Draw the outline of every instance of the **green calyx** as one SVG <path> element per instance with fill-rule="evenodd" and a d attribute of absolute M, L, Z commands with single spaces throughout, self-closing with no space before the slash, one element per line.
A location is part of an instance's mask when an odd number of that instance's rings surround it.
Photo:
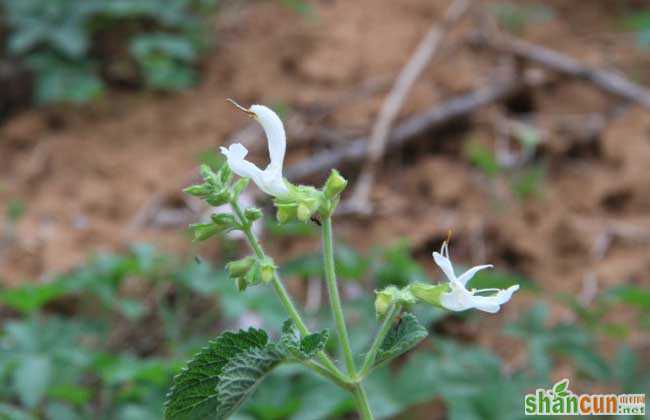
<path fill-rule="evenodd" d="M 378 317 L 382 318 L 393 304 L 401 304 L 406 306 L 414 304 L 419 301 L 438 307 L 442 307 L 440 303 L 441 295 L 450 291 L 449 285 L 445 283 L 436 285 L 417 282 L 400 289 L 395 286 L 390 286 L 380 291 L 376 291 L 375 310 Z"/>
<path fill-rule="evenodd" d="M 263 217 L 263 214 L 261 210 L 257 208 L 253 207 L 250 207 L 245 209 L 244 214 L 248 222 L 253 222 Z"/>
<path fill-rule="evenodd" d="M 409 285 L 408 287 L 410 291 L 417 299 L 433 306 L 442 307 L 440 302 L 441 300 L 441 295 L 450 291 L 449 283 L 445 283 L 436 285 L 418 282 Z"/>
<path fill-rule="evenodd" d="M 252 268 L 256 261 L 256 258 L 252 256 L 248 256 L 241 259 L 230 262 L 226 265 L 226 269 L 228 273 L 231 278 L 235 278 L 240 277 L 244 275 Z"/>
<path fill-rule="evenodd" d="M 400 289 L 395 286 L 388 286 L 387 288 L 376 292 L 375 310 L 378 317 L 383 317 L 392 305 L 396 304 L 409 305 L 416 303 L 416 299 L 410 291 L 408 286 L 402 289 Z"/>
<path fill-rule="evenodd" d="M 241 229 L 240 225 L 232 214 L 224 213 L 211 215 L 211 222 L 205 223 L 191 224 L 189 227 L 194 237 L 194 242 L 203 241 L 219 233 L 226 233 L 237 229 Z"/>
<path fill-rule="evenodd" d="M 234 280 L 239 291 L 243 292 L 247 287 L 257 285 L 261 283 L 267 283 L 271 282 L 277 268 L 272 259 L 268 257 L 262 258 L 252 256 L 248 256 L 238 260 L 226 264 L 226 268 L 230 277 Z"/>
<path fill-rule="evenodd" d="M 294 185 L 285 180 L 287 186 L 289 191 L 285 197 L 275 199 L 274 202 L 277 208 L 277 218 L 280 223 L 285 223 L 292 220 L 298 220 L 303 222 L 307 222 L 317 213 L 322 217 L 327 217 L 331 216 L 340 200 L 340 195 L 347 186 L 348 181 L 340 175 L 338 171 L 332 170 L 325 184 L 321 190 L 315 188 L 310 186 L 298 185 Z"/>
<path fill-rule="evenodd" d="M 329 199 L 337 199 L 340 194 L 344 191 L 347 186 L 348 182 L 336 169 L 333 169 L 330 174 L 323 188 L 323 192 L 325 196 Z"/>
<path fill-rule="evenodd" d="M 280 223 L 285 223 L 292 220 L 298 220 L 302 222 L 308 222 L 317 211 L 319 211 L 325 202 L 325 198 L 322 192 L 313 187 L 300 185 L 296 186 L 286 182 L 289 192 L 285 197 L 274 199 L 277 210 L 277 218 Z"/>

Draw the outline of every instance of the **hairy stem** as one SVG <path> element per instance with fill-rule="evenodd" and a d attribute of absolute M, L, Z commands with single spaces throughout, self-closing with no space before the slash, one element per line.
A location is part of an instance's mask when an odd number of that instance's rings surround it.
<path fill-rule="evenodd" d="M 374 417 L 371 411 L 367 395 L 363 387 L 360 383 L 357 383 L 353 391 L 360 416 L 361 420 L 374 420 Z"/>
<path fill-rule="evenodd" d="M 333 245 L 333 238 L 331 216 L 326 216 L 322 222 L 323 232 L 323 253 L 325 273 L 331 310 L 334 318 L 338 336 L 341 347 L 342 347 L 347 369 L 349 375 L 357 380 L 353 390 L 358 411 L 362 420 L 374 420 L 367 396 L 362 384 L 357 378 L 356 369 L 346 326 L 337 284 Z"/>
<path fill-rule="evenodd" d="M 301 360 L 300 363 L 318 374 L 330 380 L 339 386 L 349 391 L 354 392 L 355 385 L 351 382 L 348 381 L 343 378 L 336 375 L 329 369 L 325 367 L 318 363 L 308 360 Z"/>
<path fill-rule="evenodd" d="M 393 304 L 389 309 L 386 314 L 383 322 L 367 354 L 359 374 L 359 378 L 365 378 L 372 368 L 376 358 L 377 353 L 387 334 L 390 330 L 393 324 L 395 319 L 401 310 L 401 304 Z"/>
<path fill-rule="evenodd" d="M 331 216 L 327 216 L 322 222 L 323 234 L 323 253 L 325 274 L 331 310 L 334 318 L 338 337 L 344 356 L 348 373 L 352 377 L 356 377 L 356 369 L 344 317 L 338 289 L 335 271 L 335 264 L 333 250 Z"/>
<path fill-rule="evenodd" d="M 292 301 L 286 289 L 280 279 L 276 271 L 273 276 L 272 283 L 274 289 L 284 308 L 300 332 L 303 337 L 310 334 L 310 332 Z M 265 258 L 266 256 L 258 240 L 252 231 L 251 224 L 246 218 L 237 202 L 231 202 L 231 207 L 242 225 L 242 229 L 251 247 L 258 258 Z M 339 385 L 343 383 L 349 384 L 349 378 L 340 371 L 324 351 L 320 351 L 317 355 L 323 365 L 322 368 L 328 370 L 332 377 L 338 378 L 335 382 Z"/>

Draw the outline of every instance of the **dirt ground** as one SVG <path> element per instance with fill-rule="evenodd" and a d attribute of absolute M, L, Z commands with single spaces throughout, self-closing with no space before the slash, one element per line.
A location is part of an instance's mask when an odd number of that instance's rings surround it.
<path fill-rule="evenodd" d="M 195 171 L 201 152 L 215 151 L 249 122 L 224 101 L 229 96 L 243 103 L 283 104 L 299 121 L 322 107 L 336 104 L 320 124 L 342 139 L 368 133 L 387 89 L 378 89 L 349 101 L 341 99 L 373 81 L 382 86 L 392 81 L 432 22 L 443 15 L 447 1 L 416 0 L 392 1 L 362 0 L 351 2 L 323 0 L 314 2 L 314 17 L 304 17 L 273 2 L 227 2 L 215 21 L 217 47 L 203 65 L 204 81 L 195 89 L 176 95 L 113 92 L 101 102 L 78 109 L 41 109 L 21 113 L 0 126 L 0 204 L 18 198 L 28 207 L 17 228 L 17 239 L 0 247 L 0 277 L 5 284 L 41 280 L 81 264 L 91 252 L 120 249 L 134 241 L 151 241 L 167 251 L 187 251 L 191 247 L 183 226 L 197 217 L 196 209 L 178 193 Z M 548 293 L 567 292 L 588 298 L 592 291 L 623 283 L 650 285 L 650 179 L 650 112 L 638 106 L 624 104 L 587 83 L 560 78 L 547 86 L 524 92 L 520 100 L 494 104 L 449 128 L 427 135 L 399 151 L 389 153 L 373 191 L 377 212 L 371 219 L 339 219 L 338 235 L 361 249 L 407 237 L 425 265 L 450 228 L 454 230 L 453 255 L 467 264 L 487 261 L 531 278 Z M 530 24 L 520 36 L 596 66 L 615 67 L 637 82 L 650 84 L 650 57 L 636 46 L 633 36 L 617 29 L 618 6 L 639 3 L 555 0 L 544 2 L 555 18 Z M 476 24 L 471 18 L 454 30 L 438 56 L 418 81 L 402 111 L 402 118 L 453 96 L 490 83 L 504 57 L 489 51 L 470 47 L 465 40 Z M 542 141 L 532 159 L 546 169 L 540 195 L 522 201 L 513 195 L 506 175 L 491 178 L 467 162 L 462 144 L 467 138 L 492 148 L 502 147 L 504 121 L 508 124 L 524 123 L 535 128 Z M 289 141 L 289 163 L 332 146 L 312 141 Z M 594 115 L 605 122 L 595 131 L 582 130 Z M 281 243 L 273 254 L 287 255 L 298 251 Z M 353 181 L 359 168 L 346 167 L 343 173 Z M 510 317 L 519 312 L 516 304 L 505 309 Z M 210 245 L 198 251 L 211 255 Z M 323 182 L 324 173 L 313 180 Z"/>

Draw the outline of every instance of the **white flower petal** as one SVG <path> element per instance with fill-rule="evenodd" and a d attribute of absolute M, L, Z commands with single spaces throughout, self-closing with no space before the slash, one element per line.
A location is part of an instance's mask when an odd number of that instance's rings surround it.
<path fill-rule="evenodd" d="M 289 191 L 282 174 L 283 165 L 286 149 L 286 136 L 282 122 L 276 113 L 266 106 L 258 105 L 252 105 L 249 110 L 263 127 L 268 143 L 270 162 L 268 166 L 263 170 L 245 159 L 248 152 L 244 146 L 238 143 L 233 144 L 228 148 L 221 147 L 222 152 L 227 158 L 228 164 L 235 174 L 252 179 L 255 184 L 264 192 L 275 197 L 285 197 Z"/>
<path fill-rule="evenodd" d="M 455 281 L 450 282 L 451 291 L 441 295 L 440 304 L 445 308 L 452 311 L 463 311 L 473 307 L 472 294 L 463 287 L 463 285 Z"/>
<path fill-rule="evenodd" d="M 440 253 L 434 251 L 433 256 L 436 263 L 442 270 L 450 281 L 450 291 L 440 296 L 440 304 L 445 308 L 452 311 L 461 311 L 474 308 L 480 310 L 490 313 L 495 313 L 499 311 L 501 305 L 509 301 L 514 293 L 519 289 L 519 285 L 514 285 L 505 290 L 495 289 L 467 290 L 466 285 L 477 272 L 484 269 L 494 267 L 491 265 L 482 265 L 473 267 L 465 272 L 460 277 L 456 278 L 452 264 L 449 255 L 448 246 L 445 242 L 441 249 Z M 484 296 L 480 293 L 492 293 L 497 292 L 490 296 Z"/>
<path fill-rule="evenodd" d="M 256 118 L 263 128 L 267 139 L 270 158 L 270 162 L 269 167 L 273 167 L 281 173 L 283 168 L 283 163 L 286 151 L 286 135 L 282 121 L 276 113 L 266 106 L 260 105 L 252 105 L 249 110 L 255 114 Z"/>
<path fill-rule="evenodd" d="M 266 193 L 275 197 L 282 197 L 286 196 L 289 192 L 283 177 L 281 171 L 274 167 L 269 166 L 263 171 L 263 175 L 261 181 L 256 183 L 259 188 L 263 190 Z"/>
<path fill-rule="evenodd" d="M 248 152 L 246 148 L 241 143 L 234 143 L 229 146 L 229 148 L 221 147 L 221 152 L 226 156 L 228 165 L 232 170 L 233 172 L 241 177 L 251 178 L 257 185 L 262 179 L 263 175 L 263 171 L 254 164 L 244 159 Z"/>
<path fill-rule="evenodd" d="M 487 265 L 482 265 L 473 267 L 465 272 L 460 276 L 456 279 L 463 285 L 467 285 L 468 281 L 479 271 L 484 269 L 491 268 L 494 266 L 490 264 Z"/>
<path fill-rule="evenodd" d="M 452 264 L 449 258 L 446 257 L 442 254 L 437 252 L 433 252 L 433 257 L 435 262 L 441 269 L 445 274 L 448 280 L 452 281 L 456 279 Z"/>
<path fill-rule="evenodd" d="M 509 288 L 505 290 L 501 290 L 492 296 L 483 296 L 473 295 L 472 300 L 475 308 L 491 313 L 495 313 L 499 311 L 501 305 L 507 302 L 511 299 L 513 293 L 519 289 L 519 285 L 514 285 Z M 482 291 L 480 289 L 475 293 L 479 293 Z"/>

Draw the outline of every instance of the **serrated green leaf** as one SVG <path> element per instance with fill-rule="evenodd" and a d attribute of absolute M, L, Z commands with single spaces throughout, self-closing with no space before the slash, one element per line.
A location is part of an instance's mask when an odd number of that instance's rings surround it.
<path fill-rule="evenodd" d="M 329 330 L 324 330 L 320 332 L 308 335 L 301 340 L 300 346 L 301 352 L 309 357 L 314 357 L 316 354 L 324 349 L 328 341 L 329 337 Z"/>
<path fill-rule="evenodd" d="M 215 418 L 224 419 L 230 416 L 248 398 L 270 371 L 285 359 L 285 353 L 281 351 L 277 345 L 270 344 L 262 348 L 252 348 L 233 357 L 224 368 L 216 390 L 218 395 L 219 403 Z"/>
<path fill-rule="evenodd" d="M 325 348 L 329 338 L 329 330 L 324 330 L 320 332 L 310 334 L 302 338 L 298 330 L 295 325 L 291 320 L 286 320 L 283 326 L 281 340 L 282 345 L 284 346 L 291 355 L 301 360 L 305 360 L 314 357 L 317 353 Z"/>
<path fill-rule="evenodd" d="M 267 334 L 262 330 L 251 328 L 247 331 L 231 332 L 224 332 L 194 357 L 183 371 L 174 378 L 174 384 L 167 396 L 165 407 L 165 419 L 183 420 L 212 418 L 219 419 L 225 418 L 238 408 L 270 370 L 284 360 L 284 353 L 280 351 L 276 344 L 269 343 Z"/>
<path fill-rule="evenodd" d="M 384 339 L 376 356 L 375 365 L 396 357 L 406 352 L 415 346 L 429 334 L 426 329 L 420 325 L 415 316 L 410 313 L 405 313 L 400 320 L 388 333 Z"/>

